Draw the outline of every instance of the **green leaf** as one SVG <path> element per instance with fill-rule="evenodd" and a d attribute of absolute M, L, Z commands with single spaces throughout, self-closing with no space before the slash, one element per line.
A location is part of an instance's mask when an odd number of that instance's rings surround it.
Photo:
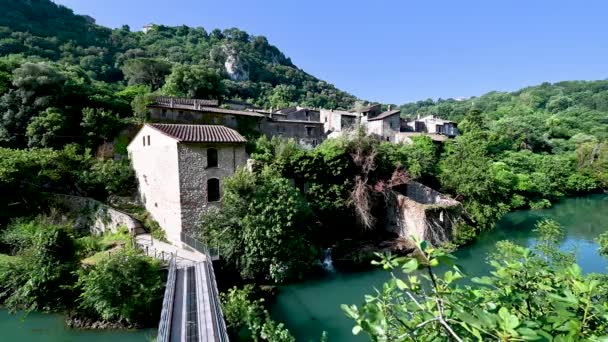
<path fill-rule="evenodd" d="M 416 259 L 412 258 L 410 259 L 402 265 L 402 271 L 405 273 L 410 273 L 418 269 L 418 262 Z"/>
<path fill-rule="evenodd" d="M 402 280 L 398 278 L 395 278 L 395 282 L 397 286 L 400 290 L 404 290 L 408 289 L 408 285 Z"/>

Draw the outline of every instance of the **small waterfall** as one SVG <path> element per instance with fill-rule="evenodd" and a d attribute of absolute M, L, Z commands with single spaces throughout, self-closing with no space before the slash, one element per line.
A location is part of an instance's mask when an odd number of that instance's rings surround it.
<path fill-rule="evenodd" d="M 324 252 L 324 260 L 323 258 L 322 266 L 324 270 L 331 273 L 335 272 L 335 269 L 333 265 L 332 255 L 331 254 L 332 248 L 326 248 Z"/>

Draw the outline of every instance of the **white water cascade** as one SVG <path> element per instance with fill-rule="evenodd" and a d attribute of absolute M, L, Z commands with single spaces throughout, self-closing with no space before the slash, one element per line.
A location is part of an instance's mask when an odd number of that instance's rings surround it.
<path fill-rule="evenodd" d="M 324 258 L 322 264 L 323 269 L 328 272 L 333 273 L 335 272 L 335 267 L 334 269 L 333 262 L 331 253 L 332 249 L 331 248 L 327 248 L 324 252 Z"/>

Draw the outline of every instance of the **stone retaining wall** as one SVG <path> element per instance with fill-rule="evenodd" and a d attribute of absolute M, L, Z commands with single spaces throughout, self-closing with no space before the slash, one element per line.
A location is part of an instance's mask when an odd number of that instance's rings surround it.
<path fill-rule="evenodd" d="M 116 232 L 118 228 L 123 226 L 127 228 L 131 234 L 138 234 L 143 232 L 143 224 L 128 214 L 118 210 L 92 198 L 58 194 L 54 194 L 50 197 L 55 203 L 77 215 L 76 225 L 77 229 L 82 229 L 94 234 L 102 234 L 106 232 Z"/>

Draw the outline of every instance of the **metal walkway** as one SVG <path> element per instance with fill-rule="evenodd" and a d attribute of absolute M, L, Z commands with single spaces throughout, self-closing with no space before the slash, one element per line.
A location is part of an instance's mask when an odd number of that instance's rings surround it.
<path fill-rule="evenodd" d="M 213 268 L 212 259 L 205 250 L 206 260 L 189 264 L 178 264 L 174 258 L 170 262 L 157 339 L 158 342 L 212 342 L 227 342 L 228 338 L 220 304 L 219 296 Z"/>

